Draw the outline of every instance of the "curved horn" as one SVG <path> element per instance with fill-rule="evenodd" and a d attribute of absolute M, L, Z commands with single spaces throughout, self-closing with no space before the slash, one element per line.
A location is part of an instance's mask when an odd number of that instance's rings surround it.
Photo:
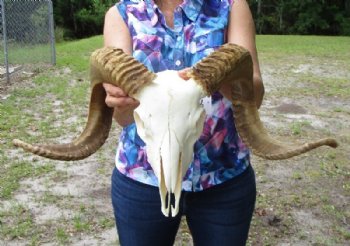
<path fill-rule="evenodd" d="M 89 108 L 88 120 L 85 128 L 82 134 L 71 143 L 66 144 L 38 145 L 32 145 L 17 139 L 13 141 L 14 145 L 37 155 L 52 159 L 70 161 L 84 159 L 97 151 L 104 143 L 108 136 L 112 121 L 113 109 L 108 107 L 105 103 L 106 94 L 101 82 L 108 82 L 121 88 L 129 95 L 133 95 L 144 85 L 154 80 L 155 74 L 147 70 L 147 68 L 132 57 L 124 53 L 121 49 L 111 48 L 108 47 L 97 50 L 91 55 L 90 64 L 90 73 L 92 90 Z"/>
<path fill-rule="evenodd" d="M 202 86 L 209 96 L 219 90 L 224 84 L 228 84 L 232 94 L 230 99 L 234 107 L 235 124 L 238 132 L 244 143 L 252 149 L 253 153 L 265 159 L 286 159 L 306 152 L 323 145 L 327 145 L 334 148 L 338 146 L 337 142 L 333 139 L 328 138 L 301 145 L 287 145 L 271 138 L 268 134 L 260 119 L 254 98 L 253 75 L 253 66 L 252 59 L 249 52 L 244 48 L 234 44 L 226 44 L 195 65 L 189 73 L 189 76 Z"/>

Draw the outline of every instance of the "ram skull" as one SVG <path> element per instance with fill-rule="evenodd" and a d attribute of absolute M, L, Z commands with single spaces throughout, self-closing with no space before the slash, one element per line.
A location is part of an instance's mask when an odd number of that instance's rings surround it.
<path fill-rule="evenodd" d="M 145 141 L 148 161 L 151 165 L 158 179 L 162 205 L 162 211 L 164 215 L 172 214 L 174 217 L 178 212 L 178 202 L 180 198 L 182 186 L 182 180 L 193 158 L 193 147 L 195 142 L 199 137 L 202 132 L 205 116 L 205 112 L 199 101 L 205 96 L 201 87 L 192 79 L 186 81 L 180 78 L 176 71 L 165 71 L 157 74 L 157 77 L 147 86 L 133 96 L 140 101 L 140 105 L 134 112 L 134 116 L 139 136 Z M 171 207 L 172 202 L 175 204 Z"/>
<path fill-rule="evenodd" d="M 199 100 L 204 94 L 209 96 L 224 87 L 231 89 L 231 101 L 234 107 L 235 126 L 244 143 L 257 155 L 266 159 L 286 159 L 306 152 L 323 145 L 327 145 L 334 148 L 338 145 L 334 139 L 328 138 L 303 144 L 290 145 L 282 143 L 271 138 L 260 120 L 259 114 L 255 104 L 253 86 L 253 66 L 251 56 L 247 50 L 237 45 L 231 44 L 225 44 L 193 67 L 188 74 L 191 80 L 186 82 L 178 78 L 174 71 L 156 74 L 152 73 L 142 64 L 119 49 L 111 48 L 103 48 L 96 51 L 92 54 L 90 64 L 92 91 L 90 103 L 88 121 L 84 131 L 76 140 L 68 144 L 38 145 L 32 145 L 20 140 L 14 140 L 14 144 L 32 153 L 52 159 L 63 160 L 75 160 L 84 159 L 98 150 L 103 144 L 108 136 L 112 120 L 113 110 L 105 104 L 106 93 L 102 86 L 102 82 L 108 82 L 121 88 L 129 95 L 140 100 L 141 104 L 135 111 L 135 119 L 140 136 L 145 141 L 149 160 L 159 180 L 160 192 L 162 204 L 162 212 L 167 216 L 175 216 L 178 211 L 179 198 L 181 190 L 181 180 L 192 158 L 193 144 L 203 128 L 203 110 L 198 107 Z M 175 196 L 174 206 L 170 206 L 172 194 Z M 162 80 L 170 80 L 163 84 Z"/>

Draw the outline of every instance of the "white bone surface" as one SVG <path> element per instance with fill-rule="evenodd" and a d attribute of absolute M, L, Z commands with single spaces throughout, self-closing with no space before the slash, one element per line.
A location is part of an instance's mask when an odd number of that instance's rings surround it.
<path fill-rule="evenodd" d="M 205 112 L 200 102 L 205 95 L 200 86 L 195 83 L 192 79 L 186 81 L 180 78 L 177 71 L 164 71 L 157 74 L 156 78 L 151 84 L 144 87 L 134 97 L 140 101 L 140 106 L 135 109 L 134 114 L 137 131 L 139 135 L 145 143 L 148 159 L 159 181 L 159 188 L 162 204 L 161 211 L 166 216 L 176 216 L 179 209 L 179 203 L 182 186 L 182 180 L 193 158 L 193 147 L 195 142 L 199 137 L 202 132 L 205 118 Z M 171 205 L 171 193 L 175 196 L 174 206 Z"/>

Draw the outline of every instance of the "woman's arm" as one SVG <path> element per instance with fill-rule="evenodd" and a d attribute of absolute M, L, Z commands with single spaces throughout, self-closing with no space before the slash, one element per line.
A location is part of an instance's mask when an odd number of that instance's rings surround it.
<path fill-rule="evenodd" d="M 105 16 L 104 31 L 104 46 L 114 47 L 121 48 L 125 53 L 130 54 L 132 53 L 132 43 L 129 31 L 117 8 L 114 6 L 108 10 Z M 105 100 L 107 105 L 114 108 L 114 119 L 122 126 L 126 126 L 134 121 L 133 116 L 133 110 L 139 105 L 138 101 L 128 96 L 123 90 L 118 87 L 114 86 L 110 84 L 104 83 L 103 85 L 106 91 L 107 95 Z"/>
<path fill-rule="evenodd" d="M 234 43 L 242 46 L 249 50 L 253 60 L 253 65 L 254 71 L 253 78 L 255 99 L 257 107 L 260 108 L 263 99 L 264 93 L 264 87 L 260 70 L 258 59 L 256 46 L 255 39 L 255 27 L 251 12 L 248 3 L 244 0 L 235 0 L 232 6 L 229 23 L 228 30 L 228 43 Z"/>

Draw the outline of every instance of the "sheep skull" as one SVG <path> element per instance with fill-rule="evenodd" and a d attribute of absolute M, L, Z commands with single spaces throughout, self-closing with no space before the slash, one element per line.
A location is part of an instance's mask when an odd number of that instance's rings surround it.
<path fill-rule="evenodd" d="M 199 137 L 203 129 L 205 114 L 204 110 L 200 103 L 201 98 L 205 96 L 203 89 L 192 79 L 186 81 L 180 78 L 176 71 L 165 71 L 158 73 L 153 82 L 141 90 L 133 96 L 140 101 L 140 105 L 134 112 L 134 116 L 138 134 L 143 139 L 146 144 L 147 154 L 148 160 L 154 171 L 158 179 L 163 214 L 167 216 L 174 216 L 178 213 L 180 196 L 181 194 L 182 180 L 193 158 L 193 147 L 195 142 Z"/>

